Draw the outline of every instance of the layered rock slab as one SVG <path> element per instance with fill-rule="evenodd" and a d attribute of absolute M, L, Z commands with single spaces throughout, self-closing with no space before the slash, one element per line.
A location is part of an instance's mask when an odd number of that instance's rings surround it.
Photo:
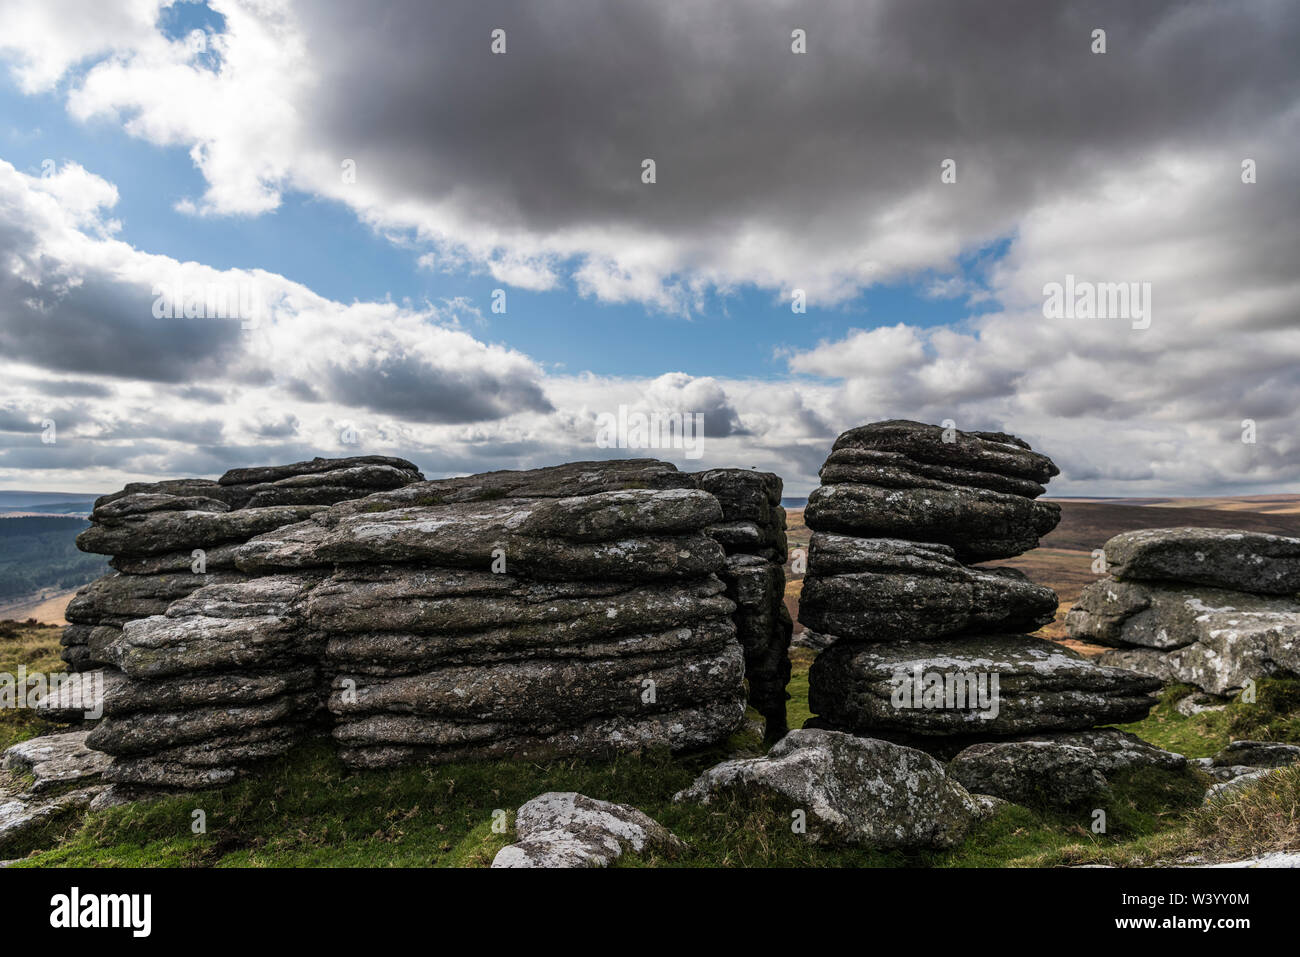
<path fill-rule="evenodd" d="M 810 672 L 810 707 L 823 725 L 870 736 L 901 736 L 930 744 L 931 739 L 1005 736 L 1045 731 L 1083 730 L 1096 725 L 1141 720 L 1153 706 L 1162 682 L 1148 675 L 1098 665 L 1067 649 L 1045 640 L 1021 635 L 978 635 L 923 642 L 907 641 L 886 644 L 838 643 L 817 657 Z"/>
<path fill-rule="evenodd" d="M 972 792 L 992 795 L 1015 803 L 1066 806 L 1101 795 L 1110 786 L 1106 774 L 1145 767 L 1176 771 L 1188 764 L 1183 756 L 1154 747 L 1131 734 L 1112 729 L 1094 729 L 974 744 L 958 753 L 947 766 L 948 773 Z"/>
<path fill-rule="evenodd" d="M 1048 458 L 1031 450 L 1025 442 L 1003 433 L 965 432 L 898 419 L 865 425 L 840 435 L 821 473 L 822 485 L 811 493 L 803 518 L 810 529 L 869 538 L 894 538 L 949 545 L 962 563 L 1012 557 L 1031 548 L 1060 521 L 1059 505 L 1034 501 L 1044 491 L 1042 484 L 1058 471 Z"/>
<path fill-rule="evenodd" d="M 1018 570 L 1007 568 L 970 568 L 957 561 L 952 547 L 890 539 L 867 539 L 817 532 L 810 538 L 809 567 L 800 597 L 800 621 L 817 632 L 855 641 L 882 641 L 937 638 L 968 631 L 1011 631 L 1035 629 L 1053 620 L 1058 599 L 1052 590 L 1032 583 Z"/>
<path fill-rule="evenodd" d="M 1288 590 L 1295 586 L 1300 539 L 1219 529 L 1175 528 L 1125 533 L 1108 541 L 1104 548 L 1111 576 L 1087 586 L 1065 620 L 1071 636 L 1113 647 L 1101 657 L 1107 663 L 1140 669 L 1165 680 L 1191 684 L 1212 695 L 1224 695 L 1244 686 L 1245 682 L 1275 675 L 1300 676 L 1300 597 Z"/>

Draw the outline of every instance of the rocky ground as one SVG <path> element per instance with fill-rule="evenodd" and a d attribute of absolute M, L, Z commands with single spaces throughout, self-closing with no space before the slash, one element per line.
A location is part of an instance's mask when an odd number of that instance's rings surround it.
<path fill-rule="evenodd" d="M 1253 780 L 1229 803 L 1205 806 L 1204 795 L 1228 765 L 1200 767 L 1236 739 L 1300 742 L 1300 681 L 1262 681 L 1255 704 L 1231 703 L 1222 709 L 1185 715 L 1193 688 L 1171 687 L 1148 718 L 1122 729 L 1193 760 L 1180 770 L 1152 767 L 1108 776 L 1106 794 L 1066 810 L 1005 803 L 972 813 L 966 831 L 951 846 L 888 850 L 829 846 L 792 832 L 789 803 L 777 793 L 720 793 L 706 804 L 675 798 L 723 760 L 754 760 L 764 752 L 757 718 L 723 746 L 687 755 L 629 755 L 609 762 L 463 762 L 431 768 L 364 771 L 347 770 L 327 743 L 309 741 L 264 774 L 213 791 L 87 812 L 79 797 L 66 801 L 25 843 L 10 844 L 0 859 L 18 859 L 13 866 L 103 865 L 262 866 L 489 866 L 504 847 L 523 840 L 515 826 L 518 809 L 542 794 L 570 792 L 638 809 L 683 842 L 628 844 L 609 857 L 620 866 L 1053 866 L 1068 864 L 1142 865 L 1233 862 L 1300 849 L 1300 770 L 1283 769 Z M 58 667 L 58 629 L 24 625 L 0 629 L 0 671 Z M 5 744 L 66 729 L 23 710 L 0 712 L 0 740 Z M 789 711 L 793 728 L 807 715 L 806 672 L 811 653 L 796 652 Z M 30 768 L 5 771 L 0 807 L 36 787 Z M 73 782 L 47 784 L 44 798 L 82 790 Z M 1107 812 L 1107 834 L 1092 833 L 1092 813 L 1099 807 Z M 203 810 L 208 833 L 193 833 L 194 811 Z"/>

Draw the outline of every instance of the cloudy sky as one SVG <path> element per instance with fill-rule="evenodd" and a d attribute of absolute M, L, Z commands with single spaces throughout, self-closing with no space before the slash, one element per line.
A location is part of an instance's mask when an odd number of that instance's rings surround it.
<path fill-rule="evenodd" d="M 1300 60 L 1300 3 L 1109 3 L 712 0 L 686 3 L 581 0 L 338 2 L 279 0 L 0 0 L 0 488 L 107 492 L 127 482 L 325 455 L 376 453 L 410 457 L 431 477 L 630 454 L 597 446 L 597 416 L 619 409 L 704 414 L 704 456 L 649 450 L 684 467 L 753 466 L 782 474 L 789 495 L 806 495 L 836 433 L 863 422 L 898 417 L 1017 432 L 1060 464 L 1055 495 L 1187 495 L 1300 491 Z M 1123 317 L 1045 317 L 1045 285 L 1133 282 L 1150 291 L 1149 325 Z M 211 309 L 212 290 L 241 308 Z"/>

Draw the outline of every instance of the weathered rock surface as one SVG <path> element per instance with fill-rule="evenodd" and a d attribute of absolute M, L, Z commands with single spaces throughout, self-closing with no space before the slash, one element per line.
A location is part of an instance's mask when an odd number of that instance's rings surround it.
<path fill-rule="evenodd" d="M 885 539 L 864 539 L 818 532 L 811 537 L 809 568 L 800 597 L 800 621 L 820 633 L 858 641 L 882 641 L 937 638 L 969 631 L 1031 631 L 1053 620 L 1058 598 L 1052 590 L 1032 583 L 1018 570 L 1007 568 L 971 568 L 959 563 L 950 547 Z"/>
<path fill-rule="evenodd" d="M 1111 729 L 1094 729 L 973 744 L 960 752 L 947 766 L 948 773 L 971 791 L 996 796 L 1015 803 L 1065 807 L 1096 796 L 1108 787 L 1107 773 L 1139 767 L 1158 767 L 1176 771 L 1187 764 L 1183 756 L 1154 747 L 1131 734 Z"/>
<path fill-rule="evenodd" d="M 1249 771 L 1212 786 L 1206 792 L 1203 803 L 1208 805 L 1223 801 L 1230 801 L 1241 795 L 1244 791 L 1266 782 L 1268 778 L 1279 771 L 1275 768 L 1262 768 Z"/>
<path fill-rule="evenodd" d="M 811 493 L 803 518 L 810 529 L 866 537 L 899 538 L 950 545 L 962 562 L 978 562 L 1013 557 L 1038 546 L 1039 538 L 1054 528 L 1060 520 L 1060 505 L 982 489 L 954 486 L 949 488 L 897 489 L 851 483 L 821 485 Z"/>
<path fill-rule="evenodd" d="M 628 851 L 640 853 L 648 849 L 670 855 L 683 851 L 686 846 L 664 827 L 634 807 L 596 800 L 574 792 L 548 792 L 531 800 L 518 809 L 515 825 L 517 842 L 500 848 L 491 867 L 558 868 L 608 866 Z"/>
<path fill-rule="evenodd" d="M 80 672 L 49 676 L 49 685 L 30 705 L 48 720 L 60 723 L 71 723 L 88 719 L 97 719 L 104 714 L 104 702 L 107 690 L 122 680 L 121 675 L 112 669 L 97 669 Z"/>
<path fill-rule="evenodd" d="M 94 668 L 110 663 L 108 649 L 115 645 L 125 622 L 165 613 L 171 602 L 201 587 L 246 578 L 235 569 L 235 548 L 254 536 L 288 524 L 297 524 L 325 506 L 423 480 L 412 462 L 377 455 L 347 459 L 317 459 L 291 465 L 229 472 L 219 480 L 191 479 L 129 484 L 121 491 L 97 499 L 91 516 L 92 526 L 77 538 L 81 550 L 109 554 L 117 573 L 105 576 L 83 589 L 69 606 L 63 658 L 74 671 Z"/>
<path fill-rule="evenodd" d="M 949 778 L 935 759 L 920 751 L 883 741 L 822 730 L 803 729 L 789 732 L 765 756 L 727 761 L 706 771 L 674 800 L 708 804 L 722 796 L 767 798 L 807 812 L 809 838 L 817 841 L 875 848 L 951 847 L 960 842 L 973 822 L 984 813 L 964 787 Z"/>
<path fill-rule="evenodd" d="M 0 760 L 0 768 L 32 777 L 33 781 L 28 791 L 29 795 L 36 796 L 67 789 L 73 785 L 84 785 L 96 782 L 109 763 L 109 756 L 86 746 L 87 731 L 74 731 L 30 739 L 7 748 Z"/>
<path fill-rule="evenodd" d="M 1123 533 L 1107 541 L 1104 549 L 1110 574 L 1121 580 L 1175 582 L 1263 594 L 1293 596 L 1300 592 L 1300 539 L 1231 529 L 1198 527 L 1141 529 Z"/>
<path fill-rule="evenodd" d="M 1101 656 L 1104 663 L 1138 669 L 1166 680 L 1191 684 L 1210 695 L 1223 696 L 1243 687 L 1246 681 L 1272 676 L 1300 676 L 1300 543 L 1300 539 L 1223 529 L 1189 527 L 1133 531 L 1114 537 L 1103 547 L 1111 576 L 1086 587 L 1066 618 L 1070 636 L 1115 647 Z"/>
<path fill-rule="evenodd" d="M 321 710 L 318 663 L 322 641 L 312 640 L 301 613 L 300 598 L 322 575 L 289 574 L 205 587 L 174 603 L 166 615 L 128 622 L 108 656 L 125 675 L 110 687 L 105 697 L 105 718 L 91 733 L 88 744 L 116 758 L 103 777 L 110 782 L 171 788 L 209 787 L 235 779 L 257 762 L 283 754 L 305 735 L 307 723 Z"/>
<path fill-rule="evenodd" d="M 1187 717 L 1192 717 L 1200 713 L 1221 711 L 1226 708 L 1228 700 L 1222 697 L 1210 695 L 1198 691 L 1181 698 L 1175 703 L 1175 711 Z"/>
<path fill-rule="evenodd" d="M 395 490 L 368 495 L 363 504 L 357 502 L 332 508 L 334 515 L 363 511 L 370 514 L 403 508 L 518 498 L 523 499 L 567 498 L 593 495 L 600 492 L 630 489 L 689 489 L 697 487 L 690 474 L 680 472 L 672 464 L 651 459 L 630 459 L 577 462 L 525 471 L 503 470 L 462 477 L 418 482 Z"/>
<path fill-rule="evenodd" d="M 804 518 L 813 532 L 798 614 L 806 627 L 800 643 L 821 650 L 809 673 L 810 728 L 828 728 L 889 739 L 950 757 L 973 742 L 994 739 L 1004 743 L 965 754 L 973 788 L 1019 801 L 1036 778 L 1053 780 L 1056 801 L 1070 801 L 1105 784 L 1094 751 L 1076 743 L 1004 742 L 1008 736 L 1086 729 L 1094 725 L 1143 717 L 1153 704 L 1157 679 L 1117 668 L 1102 668 L 1057 645 L 1023 635 L 1054 621 L 1058 597 L 1014 569 L 969 565 L 1030 550 L 1060 519 L 1059 505 L 1037 501 L 1057 469 L 1051 460 L 1007 433 L 969 432 L 895 420 L 864 425 L 841 435 L 821 471 L 822 485 L 811 494 Z M 1020 761 L 1037 772 L 1021 772 Z"/>
<path fill-rule="evenodd" d="M 1241 688 L 1246 680 L 1278 675 L 1300 675 L 1300 600 L 1206 587 L 1104 579 L 1086 586 L 1065 619 L 1071 636 L 1123 649 L 1103 654 L 1103 661 L 1152 673 L 1162 678 L 1190 684 L 1216 696 Z"/>
<path fill-rule="evenodd" d="M 102 661 L 116 669 L 89 745 L 114 756 L 103 780 L 123 787 L 180 789 L 221 785 L 303 740 L 328 704 L 328 719 L 344 760 L 357 768 L 474 757 L 588 756 L 657 747 L 690 748 L 721 741 L 743 721 L 747 659 L 751 696 L 783 731 L 790 622 L 783 605 L 784 520 L 777 477 L 761 473 L 720 469 L 695 477 L 653 461 L 609 462 L 426 482 L 400 461 L 367 457 L 230 472 L 219 481 L 140 487 L 102 501 L 90 544 L 111 545 L 122 571 L 91 587 L 71 642 L 83 662 Z M 184 563 L 190 546 L 210 548 L 222 569 L 194 576 Z M 380 489 L 369 497 L 330 504 L 337 490 Z M 754 535 L 737 540 L 732 526 L 752 527 Z"/>
<path fill-rule="evenodd" d="M 1083 730 L 1096 725 L 1140 720 L 1152 707 L 1161 684 L 1157 679 L 1122 669 L 1100 666 L 1065 648 L 1045 640 L 1021 635 L 980 635 L 926 642 L 868 643 L 837 643 L 817 657 L 810 672 L 810 708 L 824 725 L 861 734 L 915 736 L 920 740 L 935 736 L 979 736 L 984 738 L 1046 731 Z"/>
<path fill-rule="evenodd" d="M 311 521 L 258 537 L 239 550 L 236 564 L 245 571 L 258 572 L 325 564 L 414 563 L 461 569 L 490 569 L 497 553 L 505 555 L 508 570 L 544 580 L 585 579 L 612 580 L 687 579 L 708 575 L 723 566 L 724 549 L 702 530 L 720 516 L 720 508 L 713 496 L 693 490 L 627 490 L 598 493 L 584 498 L 533 500 L 500 500 L 415 507 L 371 513 L 324 512 Z"/>
<path fill-rule="evenodd" d="M 1262 868 L 1266 869 L 1287 868 L 1300 868 L 1300 852 L 1274 852 L 1237 861 L 1197 865 L 1201 867 L 1212 868 Z"/>
<path fill-rule="evenodd" d="M 1049 458 L 1033 451 L 1023 441 L 1004 433 L 964 432 L 899 419 L 862 426 L 840 435 L 821 473 L 822 485 L 811 494 L 804 516 L 809 529 L 872 538 L 891 538 L 950 545 L 961 562 L 975 562 L 1011 557 L 1037 546 L 1038 538 L 1055 527 L 1060 517 L 1059 505 L 1033 501 L 1044 489 L 1042 484 L 1059 471 Z"/>
<path fill-rule="evenodd" d="M 0 791 L 0 854 L 26 851 L 42 830 L 86 810 L 103 788 L 98 785 L 43 797 L 8 797 Z"/>
<path fill-rule="evenodd" d="M 77 731 L 28 740 L 9 747 L 0 758 L 0 853 L 23 853 L 47 843 L 47 829 L 70 819 L 87 808 L 106 786 L 101 783 L 101 775 L 108 764 L 108 756 L 86 746 L 87 731 Z"/>
<path fill-rule="evenodd" d="M 690 475 L 695 487 L 716 497 L 722 510 L 722 520 L 707 526 L 706 532 L 726 550 L 726 564 L 716 572 L 736 606 L 734 617 L 738 639 L 745 652 L 745 670 L 750 705 L 763 715 L 767 740 L 775 741 L 786 732 L 786 688 L 790 675 L 789 647 L 794 626 L 784 602 L 785 576 L 783 565 L 787 559 L 786 514 L 780 503 L 784 483 L 774 474 L 742 469 L 714 469 Z"/>

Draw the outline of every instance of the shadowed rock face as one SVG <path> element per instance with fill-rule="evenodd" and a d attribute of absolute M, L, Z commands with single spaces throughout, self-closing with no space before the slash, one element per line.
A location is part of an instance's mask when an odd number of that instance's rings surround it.
<path fill-rule="evenodd" d="M 1012 557 L 1038 546 L 1039 538 L 1056 527 L 1061 517 L 1059 504 L 1039 502 L 1019 496 L 966 487 L 931 488 L 890 488 L 854 483 L 822 485 L 811 493 L 805 512 L 805 522 L 811 529 L 865 537 L 901 538 L 950 545 L 961 562 L 979 562 Z"/>
<path fill-rule="evenodd" d="M 1065 620 L 1072 636 L 1114 647 L 1102 656 L 1104 663 L 1133 668 L 1173 681 L 1191 684 L 1210 694 L 1222 695 L 1240 688 L 1249 680 L 1275 675 L 1300 675 L 1300 602 L 1295 593 L 1300 582 L 1300 539 L 1209 528 L 1177 528 L 1128 532 L 1110 539 L 1104 549 L 1111 576 L 1087 586 Z"/>
<path fill-rule="evenodd" d="M 765 718 L 765 737 L 774 742 L 786 732 L 786 688 L 791 672 L 788 649 L 794 625 L 784 603 L 785 575 L 783 566 L 787 559 L 786 518 L 780 503 L 783 484 L 775 474 L 739 469 L 716 469 L 691 475 L 698 488 L 715 496 L 722 507 L 722 520 L 707 527 L 707 533 L 724 548 L 728 559 L 718 574 L 726 587 L 726 594 L 737 606 L 734 618 L 739 642 L 744 650 L 749 703 Z"/>
<path fill-rule="evenodd" d="M 950 545 L 961 562 L 977 562 L 1010 557 L 1037 546 L 1038 540 L 1060 521 L 1059 505 L 1034 501 L 1044 490 L 1043 484 L 1059 471 L 1049 458 L 1031 450 L 1022 440 L 1002 433 L 964 432 L 898 419 L 861 426 L 841 434 L 821 472 L 822 485 L 811 494 L 804 518 L 810 529 L 864 537 L 894 538 Z"/>
<path fill-rule="evenodd" d="M 969 631 L 1033 630 L 1053 620 L 1058 599 L 1052 590 L 1032 583 L 1016 569 L 969 568 L 956 560 L 950 547 L 884 539 L 863 539 L 818 532 L 811 537 L 809 568 L 800 597 L 800 620 L 810 628 L 836 638 L 864 641 L 937 638 Z"/>
<path fill-rule="evenodd" d="M 986 794 L 1017 803 L 1063 807 L 1096 797 L 1108 787 L 1107 773 L 1149 766 L 1177 771 L 1187 764 L 1185 757 L 1155 747 L 1126 732 L 1102 728 L 1094 730 L 1037 735 L 1005 741 L 977 743 L 963 750 L 946 766 L 949 773 L 973 793 Z"/>
<path fill-rule="evenodd" d="M 907 641 L 881 644 L 838 643 L 817 657 L 810 673 L 810 707 L 826 725 L 864 735 L 963 736 L 991 737 L 1049 730 L 1083 730 L 1099 724 L 1120 723 L 1142 719 L 1153 705 L 1162 682 L 1148 675 L 1098 665 L 1058 645 L 1024 635 L 980 635 L 929 641 Z"/>

